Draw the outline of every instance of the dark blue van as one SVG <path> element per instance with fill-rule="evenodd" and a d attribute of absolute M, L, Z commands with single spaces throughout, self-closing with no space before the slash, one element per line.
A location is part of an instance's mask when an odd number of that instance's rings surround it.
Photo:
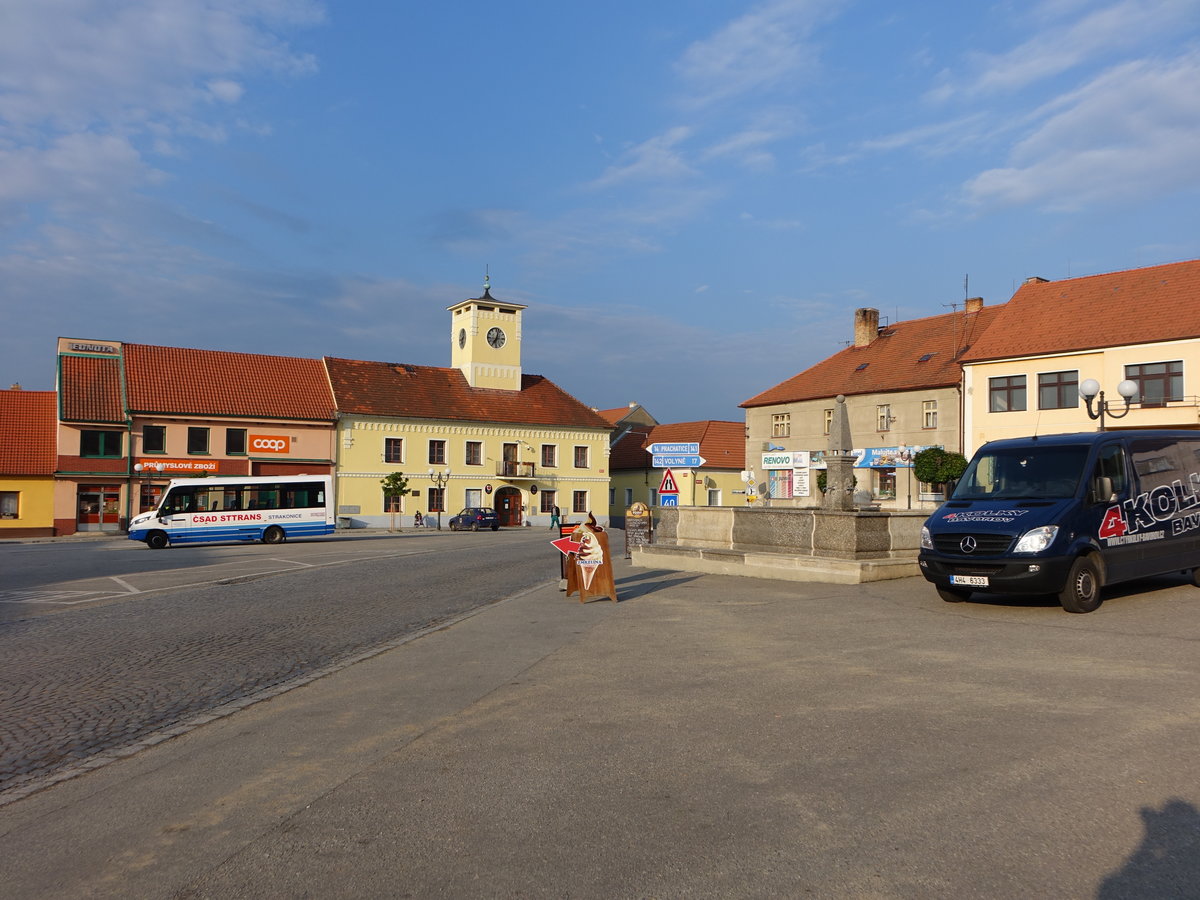
<path fill-rule="evenodd" d="M 1200 430 L 1132 430 L 1029 437 L 988 442 L 977 451 L 948 499 L 923 526 L 919 559 L 922 574 L 947 602 L 962 602 L 973 592 L 1016 594 L 1056 594 L 1065 611 L 1087 613 L 1100 606 L 1102 586 L 1153 575 L 1184 571 L 1200 582 Z"/>

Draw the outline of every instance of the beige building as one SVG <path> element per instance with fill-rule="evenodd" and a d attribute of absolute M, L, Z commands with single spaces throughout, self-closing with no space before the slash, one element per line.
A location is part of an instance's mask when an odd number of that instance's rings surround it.
<path fill-rule="evenodd" d="M 1080 387 L 1092 379 L 1104 394 L 1104 428 L 1198 428 L 1200 419 L 1200 260 L 1057 281 L 1029 278 L 1001 310 L 987 332 L 963 355 L 964 439 L 967 455 L 989 440 L 1032 435 L 1094 430 L 1100 427 L 1100 398 L 1097 394 L 1090 408 L 1080 396 Z M 1137 388 L 1128 409 L 1118 387 L 1127 379 Z"/>
<path fill-rule="evenodd" d="M 412 526 L 416 513 L 442 523 L 465 507 L 494 507 L 502 526 L 549 525 L 553 511 L 578 521 L 590 512 L 603 521 L 609 502 L 609 422 L 543 376 L 524 374 L 521 361 L 523 306 L 494 299 L 485 285 L 484 295 L 450 306 L 450 368 L 328 358 L 325 362 L 338 411 L 337 513 L 352 526 L 388 526 L 394 512 L 404 526 Z M 409 496 L 384 498 L 381 480 L 395 472 L 405 475 Z"/>
<path fill-rule="evenodd" d="M 808 507 L 821 505 L 820 482 L 836 396 L 845 395 L 856 456 L 856 493 L 862 501 L 893 509 L 932 508 L 941 498 L 936 486 L 919 484 L 911 474 L 911 456 L 930 445 L 960 451 L 961 432 L 961 358 L 988 329 L 1003 307 L 985 307 L 982 299 L 971 298 L 960 311 L 927 318 L 882 324 L 877 309 L 863 308 L 855 311 L 854 344 L 740 405 L 746 409 L 746 467 L 752 471 L 753 494 L 762 505 Z"/>

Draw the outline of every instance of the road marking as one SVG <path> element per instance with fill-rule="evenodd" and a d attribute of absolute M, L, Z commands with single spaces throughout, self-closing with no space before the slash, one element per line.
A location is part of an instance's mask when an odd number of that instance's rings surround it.
<path fill-rule="evenodd" d="M 122 578 L 115 576 L 108 576 L 115 582 L 126 589 L 127 592 L 131 594 L 141 592 L 137 588 L 130 584 Z"/>
<path fill-rule="evenodd" d="M 26 591 L 12 591 L 0 593 L 0 603 L 20 604 L 31 603 L 41 603 L 61 605 L 72 605 L 119 596 L 126 596 L 124 592 L 107 591 L 99 591 L 30 590 Z"/>

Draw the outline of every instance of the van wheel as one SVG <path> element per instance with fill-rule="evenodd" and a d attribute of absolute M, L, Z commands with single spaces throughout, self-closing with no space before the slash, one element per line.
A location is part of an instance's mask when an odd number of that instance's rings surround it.
<path fill-rule="evenodd" d="M 152 531 L 146 537 L 145 542 L 150 549 L 163 549 L 167 547 L 169 543 L 169 539 L 166 533 L 161 531 Z"/>
<path fill-rule="evenodd" d="M 970 592 L 965 590 L 940 587 L 936 588 L 938 594 L 944 601 L 952 603 L 964 602 L 970 596 Z"/>
<path fill-rule="evenodd" d="M 271 526 L 264 531 L 262 539 L 263 543 L 268 544 L 280 544 L 284 542 L 286 536 L 282 528 L 275 526 Z"/>
<path fill-rule="evenodd" d="M 1072 613 L 1087 613 L 1096 610 L 1102 603 L 1100 591 L 1102 583 L 1102 575 L 1099 566 L 1089 557 L 1080 557 L 1073 563 L 1065 586 L 1058 596 L 1063 609 Z"/>

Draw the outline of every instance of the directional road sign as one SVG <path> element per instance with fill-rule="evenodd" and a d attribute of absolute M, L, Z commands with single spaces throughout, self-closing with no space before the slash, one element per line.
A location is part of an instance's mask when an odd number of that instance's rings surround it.
<path fill-rule="evenodd" d="M 653 455 L 663 454 L 697 456 L 700 452 L 700 446 L 698 442 L 678 442 L 674 443 L 662 442 L 650 444 L 646 449 Z"/>
<path fill-rule="evenodd" d="M 657 468 L 699 468 L 707 461 L 700 455 L 684 455 L 652 454 L 652 467 Z"/>

